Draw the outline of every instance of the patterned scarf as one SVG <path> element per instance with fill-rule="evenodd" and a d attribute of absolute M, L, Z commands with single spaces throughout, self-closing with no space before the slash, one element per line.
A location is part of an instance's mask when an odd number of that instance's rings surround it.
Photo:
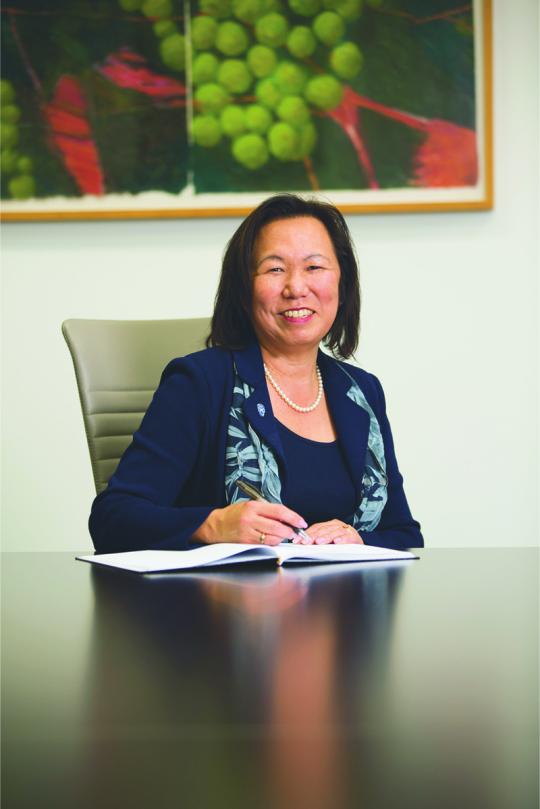
<path fill-rule="evenodd" d="M 247 498 L 236 486 L 236 480 L 243 479 L 256 487 L 269 502 L 281 503 L 281 482 L 276 458 L 272 449 L 262 441 L 245 416 L 242 407 L 245 400 L 252 395 L 254 388 L 242 381 L 235 366 L 232 402 L 229 415 L 225 476 L 226 500 L 230 504 Z M 364 469 L 361 501 L 352 517 L 352 525 L 357 530 L 371 531 L 377 527 L 388 498 L 386 468 L 383 442 L 379 424 L 360 387 L 342 365 L 338 365 L 341 371 L 346 374 L 351 384 L 347 392 L 349 398 L 368 413 L 370 421 L 367 452 L 363 461 Z"/>

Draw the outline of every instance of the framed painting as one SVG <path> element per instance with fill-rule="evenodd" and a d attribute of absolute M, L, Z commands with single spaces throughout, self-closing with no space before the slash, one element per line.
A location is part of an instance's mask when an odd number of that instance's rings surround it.
<path fill-rule="evenodd" d="M 2 8 L 1 123 L 2 217 L 4 221 L 244 215 L 269 194 L 284 191 L 321 194 L 347 213 L 484 209 L 492 206 L 491 0 L 456 3 L 446 0 L 53 0 L 12 0 Z"/>

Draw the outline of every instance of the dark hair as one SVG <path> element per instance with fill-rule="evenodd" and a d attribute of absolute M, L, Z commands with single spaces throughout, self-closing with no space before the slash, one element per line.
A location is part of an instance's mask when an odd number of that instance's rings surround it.
<path fill-rule="evenodd" d="M 333 205 L 313 199 L 304 199 L 293 194 L 274 195 L 263 202 L 246 217 L 228 243 L 223 260 L 220 280 L 215 300 L 210 334 L 206 342 L 207 346 L 219 346 L 230 349 L 242 349 L 256 337 L 252 323 L 252 294 L 253 256 L 256 238 L 263 227 L 276 220 L 302 217 L 311 217 L 319 220 L 325 227 L 331 239 L 340 268 L 339 305 L 335 320 L 324 341 L 332 352 L 344 358 L 350 357 L 357 347 L 359 334 L 360 294 L 357 262 L 348 227 L 342 214 Z"/>

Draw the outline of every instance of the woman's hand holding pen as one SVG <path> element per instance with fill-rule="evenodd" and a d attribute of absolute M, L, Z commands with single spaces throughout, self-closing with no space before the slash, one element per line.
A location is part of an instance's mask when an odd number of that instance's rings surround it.
<path fill-rule="evenodd" d="M 291 538 L 293 533 L 290 527 L 306 528 L 307 524 L 300 515 L 283 505 L 262 501 L 251 500 L 238 502 L 220 509 L 215 509 L 193 535 L 194 539 L 207 543 L 224 542 L 277 545 L 284 540 Z"/>

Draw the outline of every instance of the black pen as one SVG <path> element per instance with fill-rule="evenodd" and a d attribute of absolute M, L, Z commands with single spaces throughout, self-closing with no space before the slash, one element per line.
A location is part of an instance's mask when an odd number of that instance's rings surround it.
<path fill-rule="evenodd" d="M 253 500 L 264 502 L 270 502 L 252 485 L 241 480 L 237 480 L 236 483 L 237 487 L 245 494 Z M 292 526 L 290 526 L 295 533 L 310 544 L 313 542 L 304 529 L 299 528 Z"/>

